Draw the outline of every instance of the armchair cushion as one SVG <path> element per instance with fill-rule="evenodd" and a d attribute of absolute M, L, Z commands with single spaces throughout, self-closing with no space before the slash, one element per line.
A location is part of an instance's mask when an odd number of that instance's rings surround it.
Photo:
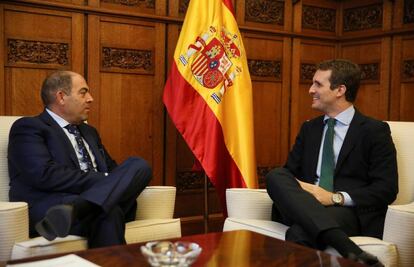
<path fill-rule="evenodd" d="M 153 240 L 168 239 L 181 237 L 181 228 L 180 219 L 147 219 L 145 220 L 139 220 L 130 222 L 126 224 L 125 238 L 127 243 L 136 243 L 149 241 Z"/>
<path fill-rule="evenodd" d="M 28 239 L 29 235 L 28 228 L 29 228 L 28 215 L 28 207 L 27 203 L 23 202 L 0 202 L 0 260 L 4 259 L 8 259 L 11 254 L 12 249 L 15 242 L 23 241 Z"/>
<path fill-rule="evenodd" d="M 15 244 L 12 252 L 11 259 L 16 259 L 40 255 L 70 252 L 75 251 L 84 250 L 88 248 L 86 239 L 82 237 L 71 235 L 64 238 L 57 238 L 53 241 L 49 241 L 42 237 L 38 237 L 30 239 L 26 241 L 20 242 Z"/>
<path fill-rule="evenodd" d="M 230 218 L 230 217 L 225 220 L 223 231 L 229 231 L 243 229 L 248 230 L 279 239 L 284 240 L 286 231 L 287 231 L 288 227 L 280 223 L 268 220 L 243 219 L 235 218 Z"/>
<path fill-rule="evenodd" d="M 398 261 L 400 266 L 413 266 L 414 262 L 414 202 L 404 205 L 390 205 L 388 209 L 385 221 L 384 230 L 383 240 L 398 245 Z"/>
<path fill-rule="evenodd" d="M 226 191 L 226 198 L 230 197 L 232 201 L 227 201 L 227 208 L 229 217 L 246 219 L 267 220 L 271 220 L 271 216 L 272 208 L 273 203 L 265 189 L 251 189 L 247 190 L 240 188 L 233 188 Z"/>
<path fill-rule="evenodd" d="M 136 214 L 136 220 L 147 219 L 171 219 L 173 216 L 175 204 L 176 192 L 176 188 L 172 186 L 147 186 L 143 192 L 138 196 L 137 202 L 138 206 Z"/>

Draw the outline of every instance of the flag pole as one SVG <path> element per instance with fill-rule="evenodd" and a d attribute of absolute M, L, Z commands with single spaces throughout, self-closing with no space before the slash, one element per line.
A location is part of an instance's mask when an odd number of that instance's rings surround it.
<path fill-rule="evenodd" d="M 204 226 L 204 233 L 208 233 L 209 227 L 208 228 L 209 214 L 208 192 L 208 182 L 209 180 L 206 174 L 204 174 L 204 214 L 203 218 Z"/>

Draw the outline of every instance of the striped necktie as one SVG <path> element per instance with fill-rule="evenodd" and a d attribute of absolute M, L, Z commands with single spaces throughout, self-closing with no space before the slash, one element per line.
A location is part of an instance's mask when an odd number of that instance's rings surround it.
<path fill-rule="evenodd" d="M 75 139 L 78 146 L 78 151 L 81 155 L 82 156 L 81 160 L 87 167 L 87 168 L 83 170 L 86 172 L 91 171 L 95 171 L 91 158 L 88 152 L 80 132 L 78 126 L 73 124 L 68 124 L 68 125 L 64 127 L 72 134 L 75 136 Z"/>

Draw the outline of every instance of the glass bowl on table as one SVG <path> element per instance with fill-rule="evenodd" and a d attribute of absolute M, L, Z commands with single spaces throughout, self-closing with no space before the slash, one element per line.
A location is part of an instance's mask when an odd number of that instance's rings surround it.
<path fill-rule="evenodd" d="M 194 263 L 197 258 L 203 249 L 196 243 L 182 241 L 178 241 L 174 243 L 167 241 L 155 241 L 153 242 L 149 242 L 142 246 L 141 247 L 141 251 L 151 266 L 175 266 L 184 267 L 189 266 Z"/>

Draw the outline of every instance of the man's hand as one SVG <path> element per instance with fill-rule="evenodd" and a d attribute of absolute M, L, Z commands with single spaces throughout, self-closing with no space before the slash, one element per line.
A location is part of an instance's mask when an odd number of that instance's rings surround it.
<path fill-rule="evenodd" d="M 334 205 L 332 198 L 333 193 L 325 190 L 317 185 L 312 184 L 300 181 L 301 180 L 296 179 L 302 188 L 303 189 L 313 195 L 321 204 L 325 206 L 329 206 Z"/>

